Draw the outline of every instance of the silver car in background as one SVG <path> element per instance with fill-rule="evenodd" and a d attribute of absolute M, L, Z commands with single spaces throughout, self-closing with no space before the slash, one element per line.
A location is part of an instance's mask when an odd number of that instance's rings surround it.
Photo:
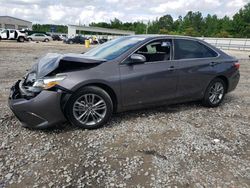
<path fill-rule="evenodd" d="M 52 37 L 49 36 L 45 34 L 41 33 L 35 33 L 33 34 L 28 36 L 27 39 L 30 41 L 37 41 L 48 42 L 53 40 Z"/>

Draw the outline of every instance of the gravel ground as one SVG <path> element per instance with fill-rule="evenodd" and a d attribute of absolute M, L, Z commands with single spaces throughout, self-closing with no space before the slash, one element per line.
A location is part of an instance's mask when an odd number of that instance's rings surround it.
<path fill-rule="evenodd" d="M 142 187 L 250 187 L 250 61 L 246 52 L 228 52 L 241 59 L 241 80 L 236 90 L 226 96 L 223 104 L 219 107 L 214 109 L 204 108 L 198 103 L 179 104 L 151 109 L 134 111 L 115 115 L 106 127 L 98 130 L 83 130 L 64 124 L 52 129 L 41 131 L 22 128 L 17 120 L 7 107 L 7 100 L 10 86 L 18 79 L 23 76 L 26 69 L 30 68 L 31 64 L 43 55 L 49 52 L 81 52 L 85 50 L 82 45 L 66 45 L 58 42 L 42 43 L 30 43 L 0 42 L 0 159 L 0 187 Z"/>

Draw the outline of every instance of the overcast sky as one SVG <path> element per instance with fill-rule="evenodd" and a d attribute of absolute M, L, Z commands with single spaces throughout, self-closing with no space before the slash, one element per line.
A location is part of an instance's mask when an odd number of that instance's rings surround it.
<path fill-rule="evenodd" d="M 227 15 L 231 17 L 234 14 L 248 2 L 250 2 L 250 0 L 170 0 L 104 0 L 33 0 L 0 0 L 0 15 L 8 15 L 31 21 L 34 23 L 66 24 L 88 24 L 91 22 L 99 22 L 103 21 L 107 22 L 115 17 L 123 21 L 141 21 L 152 20 L 166 14 L 171 14 L 175 19 L 180 15 L 184 16 L 188 10 L 203 12 L 203 15 L 212 14 L 216 14 L 220 17 Z"/>

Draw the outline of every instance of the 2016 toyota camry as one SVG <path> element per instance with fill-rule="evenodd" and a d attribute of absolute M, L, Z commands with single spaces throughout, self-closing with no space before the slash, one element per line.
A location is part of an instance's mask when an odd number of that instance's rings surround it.
<path fill-rule="evenodd" d="M 175 36 L 148 36 L 139 35 L 133 36 L 121 37 L 103 44 L 91 50 L 84 54 L 49 54 L 40 59 L 38 63 L 34 65 L 24 79 L 17 81 L 11 89 L 9 100 L 9 105 L 16 116 L 22 123 L 25 127 L 40 128 L 44 128 L 67 120 L 72 124 L 83 128 L 92 129 L 101 127 L 108 121 L 114 112 L 118 112 L 145 107 L 183 102 L 200 100 L 205 106 L 212 107 L 217 107 L 222 101 L 225 94 L 235 89 L 240 77 L 239 70 L 239 64 L 236 59 L 226 54 L 222 51 L 208 44 L 201 40 L 189 37 Z"/>

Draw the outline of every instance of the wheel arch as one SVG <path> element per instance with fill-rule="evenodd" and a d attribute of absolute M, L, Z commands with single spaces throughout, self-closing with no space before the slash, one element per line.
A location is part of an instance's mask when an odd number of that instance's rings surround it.
<path fill-rule="evenodd" d="M 73 93 L 74 93 L 81 89 L 85 87 L 92 86 L 98 87 L 102 89 L 106 92 L 107 92 L 111 99 L 113 104 L 113 111 L 116 112 L 117 110 L 118 104 L 118 100 L 117 95 L 113 89 L 109 86 L 107 84 L 101 83 L 95 82 L 97 83 L 90 83 L 82 85 L 73 91 Z M 68 94 L 64 95 L 63 95 L 61 99 L 61 106 L 63 110 L 64 113 L 64 111 L 66 106 L 69 99 L 70 99 L 71 95 L 66 95 Z"/>
<path fill-rule="evenodd" d="M 21 38 L 25 40 L 25 37 L 23 36 L 18 36 L 17 39 L 20 43 L 20 40 Z"/>
<path fill-rule="evenodd" d="M 218 78 L 222 80 L 223 80 L 226 85 L 226 94 L 228 92 L 229 82 L 227 77 L 223 75 L 219 75 L 214 77 L 209 81 L 207 82 L 203 89 L 202 95 L 200 96 L 204 97 L 206 91 L 209 85 L 214 79 Z"/>
<path fill-rule="evenodd" d="M 227 93 L 229 85 L 229 82 L 227 77 L 223 75 L 220 75 L 214 78 L 219 78 L 224 81 L 224 82 L 226 85 L 226 93 Z"/>

